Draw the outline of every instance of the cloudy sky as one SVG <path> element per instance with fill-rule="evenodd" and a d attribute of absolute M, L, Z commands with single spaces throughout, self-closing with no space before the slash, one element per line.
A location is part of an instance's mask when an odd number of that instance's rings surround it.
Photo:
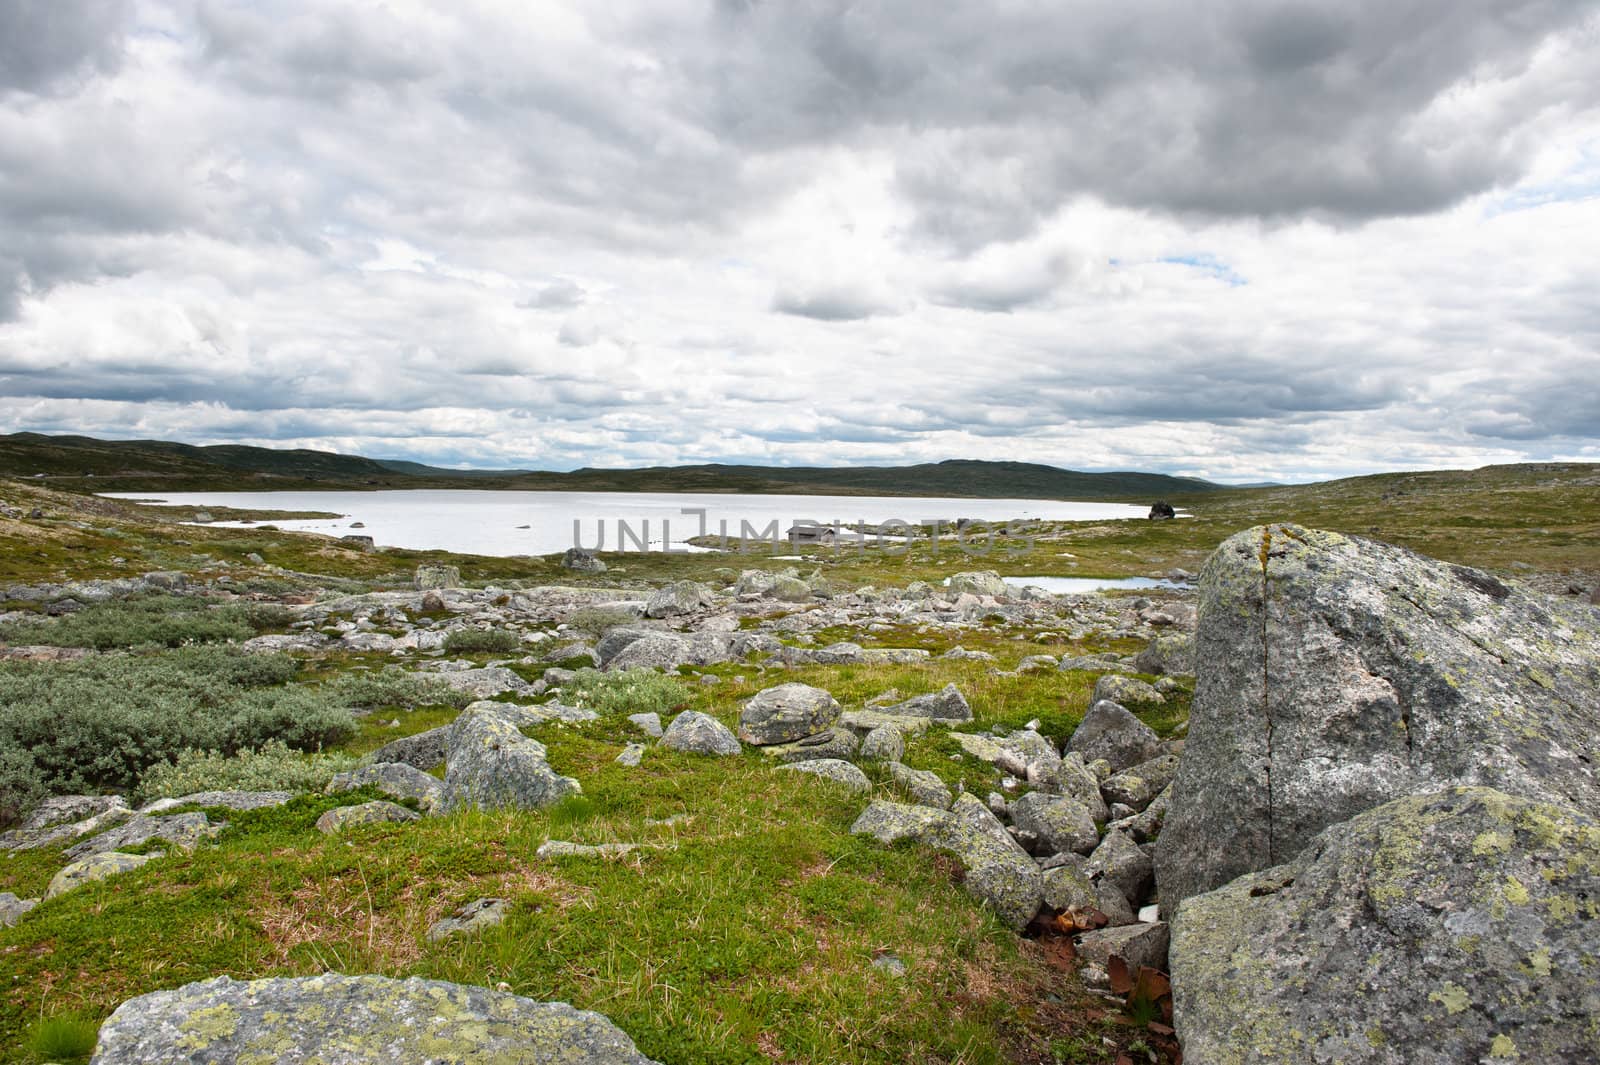
<path fill-rule="evenodd" d="M 1600 0 L 1146 0 L 879 0 L 500 0 L 0 0 L 0 429 L 320 448 L 441 463 L 552 468 L 730 461 L 794 464 L 884 464 L 952 458 L 1014 458 L 1084 469 L 1153 469 L 1243 482 L 1551 458 L 1600 459 Z"/>

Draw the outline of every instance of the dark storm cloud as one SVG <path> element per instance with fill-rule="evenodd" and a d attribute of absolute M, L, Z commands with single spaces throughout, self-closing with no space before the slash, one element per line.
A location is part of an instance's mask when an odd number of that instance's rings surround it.
<path fill-rule="evenodd" d="M 62 81 L 90 71 L 113 69 L 119 60 L 128 7 L 126 0 L 8 0 L 0 6 L 0 92 L 13 88 L 36 94 L 50 89 Z"/>
<path fill-rule="evenodd" d="M 1455 88 L 1522 72 L 1539 45 L 1595 16 L 1588 0 L 1436 0 L 1400 5 L 1381 0 L 1319 5 L 1255 1 L 1224 6 L 1184 2 L 1009 5 L 999 13 L 986 5 L 850 4 L 728 6 L 719 15 L 718 56 L 703 73 L 719 86 L 714 114 L 721 133 L 751 147 L 904 133 L 897 163 L 902 190 L 921 208 L 924 233 L 965 249 L 1026 234 L 1043 214 L 1079 195 L 1168 212 L 1275 218 L 1315 215 L 1354 221 L 1437 210 L 1520 174 L 1535 147 L 1522 136 L 1523 111 L 1491 108 L 1470 117 L 1437 112 Z M 1546 96 L 1542 102 L 1593 103 L 1600 84 L 1590 81 L 1585 100 Z"/>

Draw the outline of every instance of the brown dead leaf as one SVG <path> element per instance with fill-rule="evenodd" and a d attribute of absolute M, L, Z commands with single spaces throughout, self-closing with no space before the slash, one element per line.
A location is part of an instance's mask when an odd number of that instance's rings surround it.
<path fill-rule="evenodd" d="M 1107 970 L 1110 986 L 1113 992 L 1120 995 L 1128 995 L 1134 990 L 1134 981 L 1126 960 L 1119 955 L 1112 954 L 1108 959 Z"/>

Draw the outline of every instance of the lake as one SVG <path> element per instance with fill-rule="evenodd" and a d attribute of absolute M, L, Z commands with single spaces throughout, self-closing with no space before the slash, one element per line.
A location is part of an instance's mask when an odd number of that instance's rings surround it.
<path fill-rule="evenodd" d="M 276 527 L 334 535 L 368 535 L 379 545 L 494 556 L 537 555 L 564 551 L 575 544 L 602 551 L 651 549 L 688 550 L 684 541 L 701 534 L 771 538 L 784 536 L 794 523 L 869 523 L 974 520 L 999 523 L 1015 520 L 1091 521 L 1146 518 L 1148 506 L 1027 499 L 981 499 L 693 493 L 632 493 L 458 490 L 397 490 L 365 492 L 280 492 L 106 493 L 115 498 L 152 500 L 196 510 L 223 507 L 258 510 L 321 511 L 341 514 L 341 518 L 271 521 Z M 793 553 L 795 548 L 785 539 L 778 553 Z M 242 523 L 217 523 L 238 528 Z"/>

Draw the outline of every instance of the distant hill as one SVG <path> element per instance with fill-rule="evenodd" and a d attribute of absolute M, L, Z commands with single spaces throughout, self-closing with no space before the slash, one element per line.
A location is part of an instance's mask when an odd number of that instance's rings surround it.
<path fill-rule="evenodd" d="M 635 469 L 579 469 L 569 473 L 521 470 L 453 470 L 406 461 L 382 460 L 303 449 L 277 449 L 230 445 L 197 446 L 165 441 L 106 441 L 88 437 L 19 433 L 0 437 L 0 477 L 42 478 L 55 487 L 94 491 L 170 491 L 302 489 L 454 488 L 595 491 L 715 492 L 765 494 L 907 495 L 983 498 L 1032 498 L 1082 500 L 1176 497 L 1216 491 L 1224 487 L 1203 480 L 1140 472 L 1086 473 L 1035 463 L 956 460 L 899 467 L 775 467 L 711 464 Z"/>

